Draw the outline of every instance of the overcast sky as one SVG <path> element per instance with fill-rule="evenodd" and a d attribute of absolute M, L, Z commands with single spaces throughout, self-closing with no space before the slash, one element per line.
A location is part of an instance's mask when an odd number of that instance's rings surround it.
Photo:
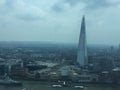
<path fill-rule="evenodd" d="M 69 43 L 78 43 L 79 36 L 80 32 L 80 28 L 82 16 L 85 15 L 86 17 L 86 22 L 87 42 L 89 44 L 114 44 L 116 45 L 120 43 L 120 0 L 0 0 L 0 41 L 37 41 L 48 42 Z"/>

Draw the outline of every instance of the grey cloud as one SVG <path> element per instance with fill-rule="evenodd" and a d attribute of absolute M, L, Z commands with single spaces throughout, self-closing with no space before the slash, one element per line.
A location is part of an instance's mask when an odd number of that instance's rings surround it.
<path fill-rule="evenodd" d="M 19 1 L 15 0 L 10 1 L 12 0 L 4 0 L 4 3 L 0 4 L 0 15 L 4 14 L 7 15 L 10 13 L 12 13 L 13 16 L 15 16 L 15 18 L 23 20 L 32 21 L 37 20 L 41 20 L 43 17 L 44 16 L 42 10 L 38 7 L 32 5 L 25 2 L 23 1 L 25 0 L 17 0 Z M 25 5 L 26 6 L 23 5 L 24 3 Z"/>
<path fill-rule="evenodd" d="M 92 10 L 102 8 L 113 6 L 117 5 L 119 3 L 110 3 L 109 0 L 63 0 L 63 1 L 56 4 L 52 7 L 53 10 L 57 12 L 61 11 L 59 12 L 64 11 L 64 7 L 63 9 L 61 4 L 66 3 L 67 3 L 72 7 L 73 7 L 80 3 L 85 3 L 86 5 L 87 6 L 83 9 L 88 10 Z"/>
<path fill-rule="evenodd" d="M 81 3 L 81 2 L 86 4 L 86 6 L 87 4 L 86 9 L 95 9 L 107 7 L 116 5 L 114 2 L 113 4 L 108 2 L 108 0 L 64 0 L 64 2 L 66 2 L 70 4 L 71 6 L 75 6 L 76 4 Z"/>
<path fill-rule="evenodd" d="M 112 5 L 108 2 L 106 1 L 108 0 L 91 0 L 91 2 L 88 1 L 90 0 L 83 0 L 85 1 L 81 0 L 88 5 L 86 7 L 87 10 L 96 9 L 107 7 L 111 6 Z"/>
<path fill-rule="evenodd" d="M 73 6 L 79 3 L 80 2 L 82 1 L 80 0 L 64 0 L 64 2 L 68 3 L 72 6 Z"/>
<path fill-rule="evenodd" d="M 74 6 L 80 2 L 82 0 L 64 0 L 64 2 L 68 3 L 72 6 Z"/>
<path fill-rule="evenodd" d="M 27 21 L 30 21 L 41 20 L 42 18 L 38 16 L 35 16 L 30 14 L 27 14 L 23 15 L 16 15 L 16 18 Z"/>
<path fill-rule="evenodd" d="M 12 1 L 10 0 L 5 0 L 5 2 L 6 6 L 11 7 L 12 7 Z"/>
<path fill-rule="evenodd" d="M 64 11 L 65 8 L 63 7 L 64 5 L 62 4 L 67 3 L 71 6 L 72 6 L 76 5 L 79 1 L 80 3 L 80 0 L 60 0 L 62 1 L 58 2 L 52 6 L 52 10 L 56 12 L 60 12 Z"/>
<path fill-rule="evenodd" d="M 52 8 L 53 11 L 58 12 L 62 12 L 64 10 L 61 5 L 60 7 L 60 4 L 55 4 Z"/>
<path fill-rule="evenodd" d="M 120 3 L 110 3 L 110 1 L 108 0 L 64 0 L 67 1 L 71 6 L 72 4 L 70 3 L 72 3 L 76 4 L 81 2 L 86 4 L 86 9 L 89 10 L 102 8 L 114 6 L 118 5 Z"/>
<path fill-rule="evenodd" d="M 4 0 L 0 1 L 4 3 L 0 3 L 0 14 L 5 14 L 9 13 L 10 9 L 9 5 L 8 4 L 9 0 L 5 0 L 3 1 Z"/>

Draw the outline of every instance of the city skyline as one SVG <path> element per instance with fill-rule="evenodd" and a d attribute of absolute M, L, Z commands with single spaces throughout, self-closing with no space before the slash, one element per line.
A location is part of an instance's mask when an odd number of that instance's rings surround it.
<path fill-rule="evenodd" d="M 118 0 L 92 0 L 91 2 L 88 0 L 50 0 L 52 1 L 46 0 L 42 1 L 36 0 L 37 1 L 29 0 L 0 0 L 0 20 L 1 18 L 0 25 L 0 41 L 34 41 L 47 42 L 68 43 L 78 43 L 79 33 L 79 22 L 80 22 L 83 15 L 85 14 L 87 18 L 86 22 L 88 31 L 87 32 L 88 44 L 94 44 L 117 45 L 120 43 L 119 41 L 120 35 L 119 37 L 120 29 L 119 25 L 120 21 L 120 17 L 119 19 L 120 12 L 118 12 L 120 7 L 120 1 Z"/>

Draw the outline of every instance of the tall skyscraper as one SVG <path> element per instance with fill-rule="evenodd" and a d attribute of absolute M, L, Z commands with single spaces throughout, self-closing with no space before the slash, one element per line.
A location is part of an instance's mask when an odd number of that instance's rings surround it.
<path fill-rule="evenodd" d="M 88 64 L 87 51 L 86 37 L 86 31 L 85 20 L 85 16 L 83 16 L 81 25 L 81 29 L 80 34 L 78 47 L 77 58 L 77 62 L 79 65 L 79 66 L 83 67 Z"/>

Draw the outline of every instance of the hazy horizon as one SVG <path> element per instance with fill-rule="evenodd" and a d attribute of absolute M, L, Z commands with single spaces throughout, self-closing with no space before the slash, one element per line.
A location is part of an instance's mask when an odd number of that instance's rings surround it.
<path fill-rule="evenodd" d="M 70 45 L 75 46 L 77 47 L 78 45 L 78 43 L 74 43 L 62 42 L 52 42 L 38 41 L 0 41 L 0 44 L 12 44 L 10 45 L 19 44 L 32 44 L 37 45 L 35 44 L 42 45 L 48 45 L 46 44 L 51 45 L 69 45 L 72 46 Z M 102 47 L 104 46 L 107 47 L 105 46 L 109 47 L 114 46 L 115 47 L 119 47 L 120 44 L 116 45 L 112 44 L 98 44 L 90 43 L 86 45 L 89 46 L 102 46 Z"/>

